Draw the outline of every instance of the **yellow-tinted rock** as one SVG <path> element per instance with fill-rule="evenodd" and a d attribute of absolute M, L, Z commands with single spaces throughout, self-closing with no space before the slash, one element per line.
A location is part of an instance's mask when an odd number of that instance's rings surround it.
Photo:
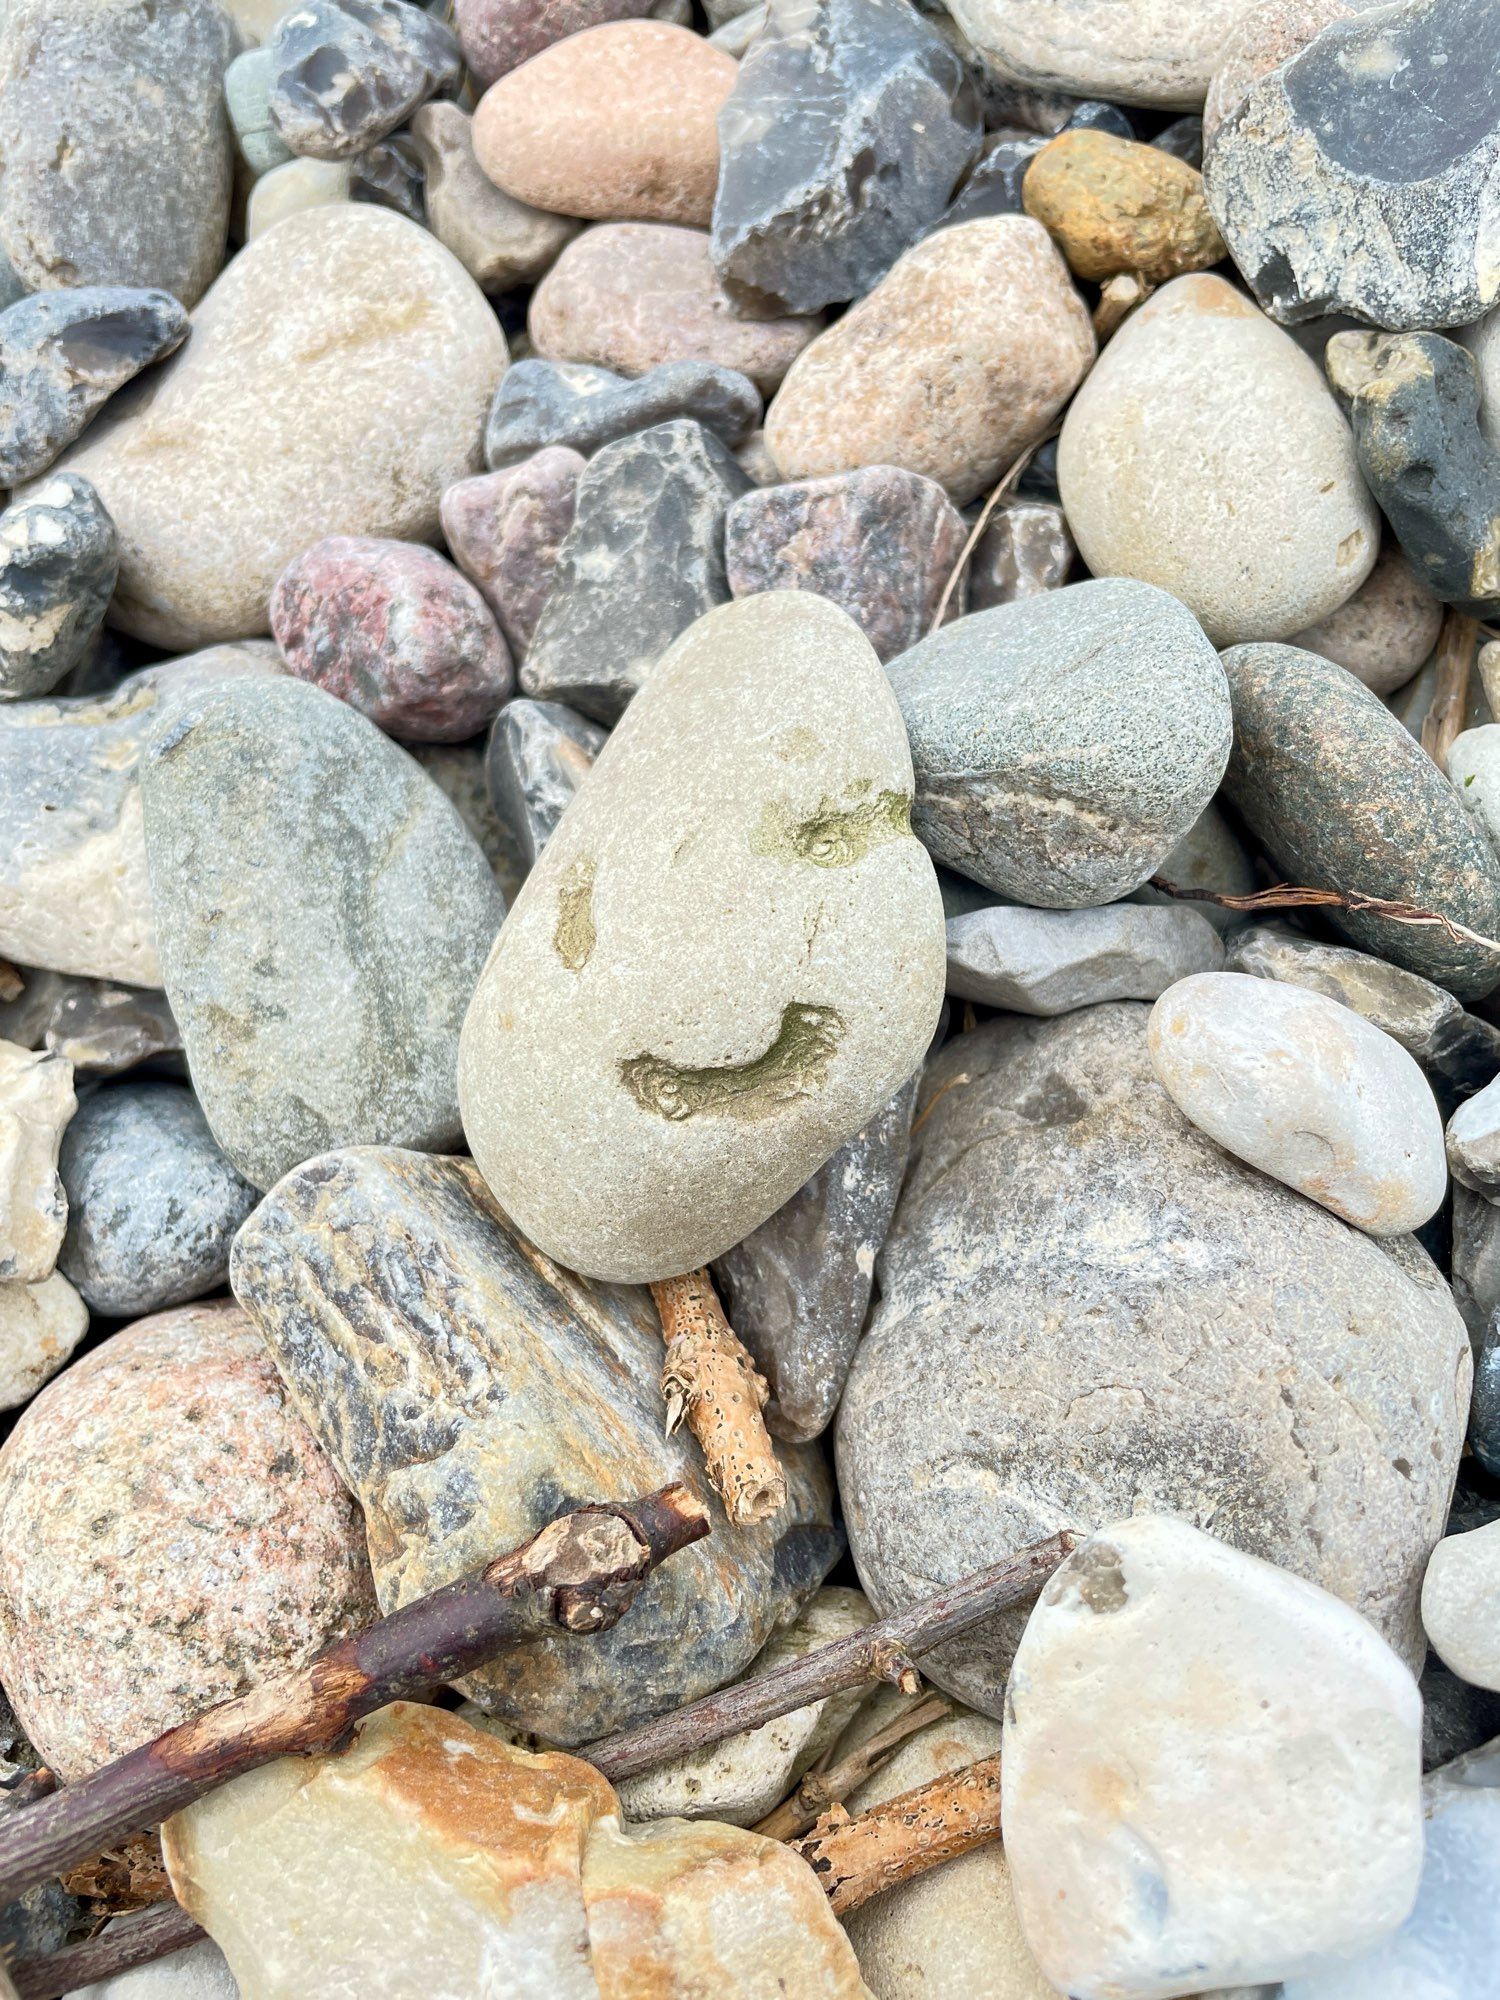
<path fill-rule="evenodd" d="M 1225 247 L 1206 204 L 1201 175 L 1187 163 L 1157 147 L 1139 144 L 1096 129 L 1079 129 L 1062 132 L 1039 152 L 1026 173 L 1022 191 L 1026 212 L 1050 230 L 1076 276 L 1096 282 L 1127 271 L 1155 284 L 1185 272 L 1208 268 L 1225 257 Z"/>

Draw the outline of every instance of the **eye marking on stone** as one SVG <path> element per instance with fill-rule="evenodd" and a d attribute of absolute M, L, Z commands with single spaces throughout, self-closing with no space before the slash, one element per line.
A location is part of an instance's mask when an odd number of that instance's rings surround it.
<path fill-rule="evenodd" d="M 767 804 L 751 843 L 754 854 L 806 862 L 825 868 L 849 867 L 864 858 L 874 847 L 911 834 L 911 795 L 888 789 L 868 798 L 857 795 L 870 790 L 868 784 L 850 787 L 857 799 L 852 803 L 825 797 L 812 813 L 799 817 L 784 805 Z"/>
<path fill-rule="evenodd" d="M 701 1114 L 724 1113 L 749 1122 L 772 1114 L 778 1107 L 819 1090 L 846 1028 L 843 1018 L 833 1007 L 793 1001 L 784 1008 L 776 1037 L 763 1054 L 739 1065 L 688 1067 L 646 1052 L 619 1062 L 620 1078 L 642 1109 L 676 1122 Z"/>
<path fill-rule="evenodd" d="M 580 856 L 571 863 L 564 877 L 558 896 L 558 916 L 553 935 L 554 948 L 566 968 L 573 972 L 581 971 L 587 963 L 596 943 L 596 932 L 592 910 L 592 896 L 597 866 L 591 857 Z"/>

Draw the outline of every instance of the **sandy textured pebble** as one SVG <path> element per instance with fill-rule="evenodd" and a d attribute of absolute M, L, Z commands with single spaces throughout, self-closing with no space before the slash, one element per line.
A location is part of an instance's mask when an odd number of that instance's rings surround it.
<path fill-rule="evenodd" d="M 1406 684 L 1424 663 L 1437 641 L 1444 609 L 1393 542 L 1384 547 L 1371 573 L 1354 595 L 1325 619 L 1293 636 L 1291 643 L 1343 665 L 1376 694 L 1383 697 Z"/>
<path fill-rule="evenodd" d="M 218 1945 L 206 1939 L 131 1970 L 76 1990 L 67 2000 L 243 2000 Z"/>
<path fill-rule="evenodd" d="M 1397 1042 L 1347 1007 L 1307 988 L 1235 973 L 1205 972 L 1184 979 L 1163 994 L 1153 1010 L 1148 1036 L 1154 1073 L 1186 1117 L 1226 1149 L 1375 1236 L 1397 1235 L 1418 1227 L 1440 1208 L 1448 1187 L 1441 1115 L 1417 1063 Z"/>
<path fill-rule="evenodd" d="M 735 83 L 738 65 L 689 29 L 659 21 L 631 19 L 607 23 L 557 41 L 491 86 L 478 106 L 473 127 L 474 152 L 485 174 L 510 197 L 541 209 L 598 220 L 635 220 L 707 226 L 720 164 L 716 116 Z"/>
<path fill-rule="evenodd" d="M 1130 317 L 1108 346 L 1067 413 L 1058 449 L 1059 482 L 1070 528 L 1091 571 L 1153 582 L 1187 603 L 1216 645 L 1286 637 L 1335 611 L 1365 580 L 1379 552 L 1379 517 L 1360 476 L 1352 435 L 1316 363 L 1224 279 L 1202 273 L 1175 280 Z"/>
<path fill-rule="evenodd" d="M 72 474 L 56 473 L 45 478 L 0 514 L 0 703 L 48 693 L 77 665 L 98 633 L 117 579 L 118 540 L 112 521 L 88 482 Z"/>
<path fill-rule="evenodd" d="M 1412 1676 L 1368 1623 L 1328 1593 L 1163 1514 L 1144 1513 L 1098 1532 L 1047 1583 L 1018 1648 L 1008 1690 L 1002 1753 L 1002 1813 L 1017 1908 L 1029 1943 L 1053 1984 L 1080 2000 L 1146 2000 L 1312 1971 L 1380 1941 L 1410 1914 L 1422 1867 L 1420 1698 Z M 1225 1815 L 1224 1796 L 1255 1802 L 1253 1813 Z"/>
<path fill-rule="evenodd" d="M 357 1512 L 312 1436 L 290 1409 L 282 1383 L 250 1321 L 232 1304 L 187 1307 L 134 1324 L 76 1362 L 26 1409 L 0 1454 L 0 1675 L 29 1735 L 48 1762 L 69 1780 L 280 1670 L 303 1664 L 328 1642 L 370 1619 L 374 1608 Z"/>
<path fill-rule="evenodd" d="M 56 1263 L 67 1220 L 67 1202 L 58 1170 L 58 1154 L 64 1131 L 77 1109 L 72 1064 L 51 1052 L 32 1052 L 0 1039 L 0 1286 L 38 1284 L 50 1275 Z"/>
<path fill-rule="evenodd" d="M 1000 503 L 971 557 L 966 572 L 968 609 L 978 611 L 1061 587 L 1067 580 L 1077 553 L 1062 507 L 1045 501 L 1018 499 Z"/>
<path fill-rule="evenodd" d="M 1500 1689 L 1500 1519 L 1469 1532 L 1450 1534 L 1439 1542 L 1430 1559 L 1424 1579 L 1421 1603 L 1423 1622 L 1429 1641 L 1448 1667 L 1466 1681 L 1490 1689 Z"/>
<path fill-rule="evenodd" d="M 1120 273 L 1133 273 L 1151 285 L 1219 263 L 1226 251 L 1208 209 L 1199 172 L 1162 150 L 1092 128 L 1067 130 L 1043 147 L 1026 172 L 1023 191 L 1025 212 L 1047 226 L 1077 277 L 1098 282 Z"/>
<path fill-rule="evenodd" d="M 1045 230 L 1027 217 L 1002 216 L 941 230 L 905 254 L 884 279 L 796 361 L 766 415 L 766 444 L 785 479 L 809 478 L 885 462 L 938 480 L 960 506 L 987 489 L 1020 451 L 1041 435 L 1091 366 L 1096 348 L 1086 310 Z"/>
<path fill-rule="evenodd" d="M 586 464 L 580 453 L 553 446 L 505 470 L 460 481 L 444 490 L 440 505 L 442 528 L 456 563 L 484 595 L 516 657 L 524 657 L 555 579 L 558 557 L 574 519 L 578 481 Z"/>
<path fill-rule="evenodd" d="M 1030 1015 L 1053 1016 L 1108 1000 L 1152 999 L 1188 975 L 1217 970 L 1224 951 L 1214 927 L 1190 907 L 1118 903 L 1095 909 L 1037 910 L 1020 907 L 988 908 L 948 920 L 947 928 L 947 985 L 949 993 L 993 1007 Z"/>
<path fill-rule="evenodd" d="M 1468 1408 L 1471 1361 L 1467 1334 L 1442 1275 L 1411 1238 L 1373 1239 L 1226 1153 L 1186 1121 L 1153 1079 L 1146 1045 L 1146 1006 L 1113 1002 L 1045 1023 L 1002 1016 L 957 1039 L 928 1065 L 901 1202 L 879 1266 L 881 1299 L 855 1359 L 839 1416 L 839 1484 L 860 1581 L 879 1609 L 894 1610 L 1066 1523 L 1091 1529 L 1139 1510 L 1173 1512 L 1328 1589 L 1368 1617 L 1413 1664 L 1423 1657 L 1416 1602 L 1426 1557 L 1443 1531 Z M 1008 1612 L 980 1640 L 962 1639 L 924 1657 L 924 1672 L 968 1701 L 998 1715 L 1008 1662 L 1025 1616 Z"/>
<path fill-rule="evenodd" d="M 182 0 L 168 8 L 149 0 L 23 0 L 8 10 L 0 40 L 0 245 L 26 287 L 114 285 L 161 288 L 191 308 L 213 278 L 224 256 L 231 186 L 231 143 L 222 100 L 222 74 L 234 51 L 233 29 L 214 0 Z"/>
<path fill-rule="evenodd" d="M 270 590 L 287 563 L 326 534 L 370 534 L 422 540 L 436 533 L 440 491 L 477 466 L 484 413 L 506 364 L 505 338 L 487 302 L 455 259 L 430 234 L 382 208 L 345 204 L 292 217 L 239 254 L 193 316 L 191 337 L 179 356 L 118 398 L 108 424 L 98 427 L 61 462 L 94 483 L 120 534 L 121 576 L 112 614 L 121 627 L 157 644 L 183 646 L 265 632 Z"/>
<path fill-rule="evenodd" d="M 1082 97 L 1179 110 L 1196 110 L 1201 106 L 1224 39 L 1250 5 L 1250 0 L 1121 0 L 1105 9 L 1095 0 L 957 0 L 952 12 L 961 30 L 998 77 Z"/>
<path fill-rule="evenodd" d="M 510 198 L 487 177 L 475 156 L 470 117 L 454 103 L 444 101 L 423 105 L 411 121 L 410 133 L 424 169 L 424 199 L 429 226 L 486 293 L 496 293 L 539 280 L 577 230 L 575 223 Z"/>
<path fill-rule="evenodd" d="M 62 1275 L 54 1272 L 39 1283 L 0 1283 L 0 1411 L 25 1405 L 65 1363 L 89 1329 L 88 1306 Z"/>
<path fill-rule="evenodd" d="M 605 445 L 652 426 L 680 418 L 695 420 L 732 447 L 741 444 L 761 419 L 761 398 L 747 377 L 722 365 L 692 361 L 666 362 L 631 380 L 610 371 L 581 364 L 525 359 L 509 369 L 495 397 L 486 426 L 486 461 L 492 469 L 507 468 L 546 448 L 566 447 L 588 458 Z"/>
<path fill-rule="evenodd" d="M 1203 111 L 1203 148 L 1210 146 L 1223 120 L 1238 108 L 1256 81 L 1288 60 L 1331 23 L 1351 19 L 1361 8 L 1349 0 L 1256 0 L 1240 16 L 1218 54 Z"/>
<path fill-rule="evenodd" d="M 513 833 L 529 867 L 534 864 L 606 740 L 606 731 L 563 704 L 520 698 L 506 705 L 494 722 L 486 750 L 486 781 L 495 810 Z"/>
<path fill-rule="evenodd" d="M 899 712 L 873 650 L 845 615 L 819 598 L 789 591 L 738 601 L 699 619 L 652 671 L 523 889 L 475 994 L 460 1050 L 460 1094 L 469 1146 L 497 1198 L 539 1248 L 587 1274 L 637 1281 L 689 1270 L 723 1253 L 785 1202 L 911 1075 L 930 1040 L 942 997 L 941 905 L 929 861 L 910 833 L 911 765 Z M 684 983 L 685 965 L 735 967 L 734 975 Z"/>
<path fill-rule="evenodd" d="M 348 160 L 402 125 L 426 97 L 458 87 L 462 73 L 461 53 L 453 32 L 435 15 L 407 0 L 305 0 L 283 11 L 266 43 L 270 59 L 269 108 L 275 128 L 295 155 Z"/>
<path fill-rule="evenodd" d="M 821 1580 L 839 1551 L 827 1475 L 817 1454 L 784 1448 L 790 1498 L 782 1512 L 755 1528 L 731 1529 L 709 1492 L 698 1448 L 684 1431 L 668 1439 L 661 1424 L 659 1319 L 648 1293 L 589 1284 L 538 1255 L 501 1216 L 470 1161 L 360 1147 L 312 1162 L 287 1177 L 239 1233 L 231 1281 L 363 1510 L 378 1590 L 387 1609 L 469 1573 L 526 1539 L 579 1496 L 625 1499 L 680 1478 L 711 1506 L 713 1535 L 656 1572 L 619 1625 L 579 1646 L 564 1635 L 498 1655 L 464 1685 L 490 1711 L 553 1742 L 577 1743 L 675 1707 L 736 1675 Z M 378 1235 L 387 1249 L 375 1260 L 363 1248 Z"/>
<path fill-rule="evenodd" d="M 585 362 L 635 376 L 663 362 L 687 359 L 720 363 L 748 376 L 764 396 L 774 392 L 795 358 L 820 331 L 821 317 L 805 315 L 763 319 L 743 316 L 726 294 L 712 267 L 706 232 L 662 224 L 621 222 L 599 224 L 568 245 L 534 292 L 527 319 L 534 352 L 551 360 Z"/>
<path fill-rule="evenodd" d="M 454 19 L 469 69 L 479 86 L 488 85 L 559 41 L 607 22 L 644 16 L 680 21 L 688 19 L 678 0 L 455 0 Z"/>

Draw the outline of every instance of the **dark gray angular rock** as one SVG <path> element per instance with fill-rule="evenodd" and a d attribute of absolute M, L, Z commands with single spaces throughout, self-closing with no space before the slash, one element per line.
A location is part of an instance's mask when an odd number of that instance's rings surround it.
<path fill-rule="evenodd" d="M 1500 1477 L 1500 1322 L 1493 1315 L 1486 1328 L 1477 1353 L 1470 1423 L 1470 1443 L 1475 1456 L 1486 1473 L 1493 1477 Z"/>
<path fill-rule="evenodd" d="M 967 566 L 968 607 L 978 611 L 1062 587 L 1078 555 L 1061 505 L 1019 497 L 1002 503 L 994 512 Z"/>
<path fill-rule="evenodd" d="M 56 472 L 0 514 L 0 703 L 48 693 L 81 659 L 101 625 L 115 585 L 118 568 L 118 542 L 114 524 L 90 482 L 74 474 Z"/>
<path fill-rule="evenodd" d="M 733 596 L 742 597 L 770 590 L 807 590 L 826 597 L 848 613 L 885 663 L 916 644 L 932 627 L 942 595 L 963 549 L 967 532 L 964 520 L 937 482 L 903 468 L 878 464 L 813 480 L 783 483 L 745 494 L 728 511 L 725 530 L 726 571 Z M 947 616 L 963 610 L 961 588 L 951 594 Z"/>
<path fill-rule="evenodd" d="M 505 911 L 491 868 L 449 800 L 409 757 L 348 705 L 306 682 L 270 677 L 231 682 L 177 707 L 152 740 L 140 772 L 147 859 L 164 985 L 182 1033 L 193 1083 L 215 1138 L 243 1176 L 264 1189 L 301 1161 L 337 1145 L 398 1142 L 437 1147 L 457 1137 L 456 1054 L 463 1014 Z"/>
<path fill-rule="evenodd" d="M 983 217 L 1023 212 L 1023 183 L 1029 166 L 1046 141 L 1041 138 L 1005 138 L 991 145 L 933 227 L 943 227 Z"/>
<path fill-rule="evenodd" d="M 605 444 L 679 417 L 696 421 L 732 447 L 740 445 L 761 420 L 762 402 L 754 383 L 736 370 L 713 363 L 687 360 L 658 364 L 633 380 L 591 365 L 526 358 L 510 367 L 500 384 L 489 412 L 485 441 L 486 460 L 492 471 L 510 467 L 550 446 L 565 446 L 589 458 Z"/>
<path fill-rule="evenodd" d="M 429 97 L 456 89 L 463 70 L 457 38 L 438 19 L 406 0 L 309 0 L 281 15 L 268 43 L 273 63 L 267 101 L 274 126 L 292 153 L 327 159 L 351 159 L 396 129 Z"/>
<path fill-rule="evenodd" d="M 1500 1694 L 1468 1684 L 1444 1666 L 1433 1652 L 1418 1680 L 1422 1703 L 1422 1768 L 1428 1772 L 1500 1736 Z"/>
<path fill-rule="evenodd" d="M 1500 863 L 1481 829 L 1435 764 L 1378 698 L 1340 666 L 1294 646 L 1265 643 L 1236 646 L 1221 655 L 1234 711 L 1234 745 L 1225 778 L 1225 794 L 1286 881 L 1403 902 L 1494 937 L 1500 924 Z M 1488 993 L 1500 979 L 1500 965 L 1489 948 L 1450 936 L 1438 927 L 1418 926 L 1373 914 L 1329 909 L 1328 918 L 1350 941 L 1467 999 Z"/>
<path fill-rule="evenodd" d="M 865 1322 L 874 1282 L 875 1262 L 891 1222 L 905 1167 L 918 1079 L 915 1075 L 877 1116 L 843 1146 L 787 1203 L 712 1266 L 733 1327 L 753 1355 L 771 1390 L 766 1423 L 775 1436 L 802 1443 L 820 1435 L 832 1421 Z"/>
<path fill-rule="evenodd" d="M 574 519 L 559 553 L 553 587 L 539 617 L 519 678 L 527 695 L 566 702 L 598 721 L 612 726 L 673 640 L 707 610 L 730 599 L 724 564 L 724 524 L 728 506 L 752 484 L 719 439 L 691 420 L 677 419 L 604 446 L 578 481 Z"/>
<path fill-rule="evenodd" d="M 1326 364 L 1330 382 L 1347 398 L 1361 474 L 1394 530 L 1415 573 L 1435 596 L 1483 620 L 1500 614 L 1500 452 L 1480 429 L 1481 381 L 1475 357 L 1468 349 L 1431 332 L 1393 335 L 1345 332 L 1328 341 Z"/>
<path fill-rule="evenodd" d="M 424 171 L 421 159 L 409 137 L 399 134 L 371 144 L 350 159 L 352 199 L 387 207 L 417 224 L 425 224 Z"/>
<path fill-rule="evenodd" d="M 257 1191 L 237 1173 L 220 1150 L 190 1089 L 171 1082 L 141 1081 L 102 1088 L 86 1098 L 64 1133 L 59 1165 L 68 1201 L 68 1226 L 58 1264 L 95 1313 L 133 1318 L 199 1298 L 224 1287 L 233 1235 L 257 1203 Z"/>
<path fill-rule="evenodd" d="M 1342 312 L 1392 330 L 1468 324 L 1480 317 L 1500 290 L 1493 231 L 1500 194 L 1500 13 L 1491 0 L 1404 0 L 1331 24 L 1288 61 L 1258 79 L 1217 129 L 1203 169 L 1209 204 L 1235 262 L 1269 312 L 1285 322 Z"/>
<path fill-rule="evenodd" d="M 1486 1338 L 1491 1319 L 1500 1307 L 1500 1208 L 1458 1182 L 1452 1187 L 1452 1219 L 1450 1274 L 1453 1294 L 1477 1354 Z"/>
<path fill-rule="evenodd" d="M 1152 138 L 1149 143 L 1194 167 L 1201 170 L 1204 154 L 1204 120 L 1200 117 L 1192 114 L 1179 117 Z"/>
<path fill-rule="evenodd" d="M 563 704 L 520 698 L 508 704 L 496 718 L 489 735 L 485 761 L 487 789 L 496 814 L 511 831 L 528 867 L 534 864 L 606 740 L 607 732 Z"/>
<path fill-rule="evenodd" d="M 181 1039 L 163 992 L 53 972 L 27 969 L 21 994 L 0 1007 L 0 1039 L 29 1050 L 46 1049 L 71 1063 L 76 1072 L 113 1076 L 153 1057 L 180 1055 Z"/>
<path fill-rule="evenodd" d="M 617 1626 L 581 1644 L 564 1636 L 509 1650 L 464 1684 L 487 1709 L 554 1742 L 572 1745 L 674 1707 L 731 1679 L 825 1574 L 839 1550 L 827 1475 L 816 1453 L 783 1451 L 790 1500 L 770 1522 L 731 1529 L 708 1487 L 698 1449 L 685 1434 L 662 1435 L 660 1326 L 648 1291 L 582 1280 L 537 1254 L 512 1231 L 471 1162 L 379 1148 L 335 1153 L 299 1168 L 263 1202 L 236 1241 L 231 1276 L 236 1296 L 256 1321 L 299 1409 L 363 1508 L 379 1600 L 387 1610 L 476 1569 L 583 1499 L 621 1499 L 682 1479 L 710 1506 L 712 1534 L 652 1576 Z"/>
<path fill-rule="evenodd" d="M 940 215 L 979 151 L 983 130 L 979 102 L 957 52 L 904 0 L 831 0 L 816 8 L 801 0 L 771 0 L 767 24 L 742 61 L 734 89 L 719 112 L 720 170 L 712 226 L 712 261 L 729 295 L 750 310 L 806 312 L 866 294 Z"/>
<path fill-rule="evenodd" d="M 0 313 L 0 486 L 14 486 L 41 473 L 82 431 L 114 391 L 151 363 L 174 350 L 186 336 L 189 318 L 177 300 L 163 290 L 89 286 L 36 293 Z"/>

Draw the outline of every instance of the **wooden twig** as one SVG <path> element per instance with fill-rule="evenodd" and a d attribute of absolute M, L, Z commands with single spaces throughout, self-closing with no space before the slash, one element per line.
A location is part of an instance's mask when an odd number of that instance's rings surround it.
<path fill-rule="evenodd" d="M 358 1719 L 393 1701 L 421 1696 L 460 1678 L 500 1650 L 554 1632 L 595 1633 L 615 1624 L 656 1565 L 708 1532 L 708 1513 L 686 1487 L 677 1484 L 627 1506 L 589 1505 L 565 1514 L 479 1575 L 425 1595 L 326 1651 L 304 1669 L 277 1677 L 200 1715 L 35 1804 L 0 1820 L 0 1906 L 68 1866 L 159 1823 L 218 1785 L 286 1754 L 311 1754 L 331 1749 Z"/>
<path fill-rule="evenodd" d="M 168 1900 L 130 1917 L 122 1918 L 96 1936 L 36 1960 L 23 1962 L 9 1969 L 19 2000 L 51 2000 L 163 1957 L 201 1939 L 207 1934 L 175 1900 Z"/>
<path fill-rule="evenodd" d="M 762 1414 L 769 1391 L 750 1354 L 730 1327 L 708 1271 L 702 1269 L 650 1285 L 663 1325 L 667 1353 L 660 1384 L 667 1404 L 666 1429 L 670 1436 L 685 1419 L 703 1454 L 707 1472 L 733 1526 L 748 1526 L 774 1515 L 786 1503 L 786 1482 Z"/>
<path fill-rule="evenodd" d="M 929 632 L 935 632 L 943 624 L 950 601 L 985 530 L 996 507 L 1022 474 L 1040 448 L 1059 433 L 1062 421 L 1060 417 L 1016 458 L 992 490 L 968 535 L 942 591 Z"/>
<path fill-rule="evenodd" d="M 1463 729 L 1468 703 L 1470 677 L 1476 652 L 1479 629 L 1478 621 L 1450 607 L 1445 614 L 1436 650 L 1434 692 L 1421 729 L 1421 745 L 1446 777 L 1447 757 L 1455 738 Z"/>
<path fill-rule="evenodd" d="M 786 1798 L 755 1826 L 755 1831 L 781 1841 L 792 1841 L 807 1831 L 822 1816 L 888 1763 L 900 1745 L 914 1734 L 952 1713 L 952 1704 L 942 1696 L 930 1694 L 913 1699 L 910 1705 L 839 1761 L 807 1772 Z"/>
<path fill-rule="evenodd" d="M 996 1754 L 925 1784 L 854 1817 L 836 1805 L 800 1840 L 792 1843 L 817 1874 L 835 1914 L 842 1915 L 888 1889 L 1000 1837 L 1000 1758 Z"/>
<path fill-rule="evenodd" d="M 1150 878 L 1149 886 L 1175 899 L 1213 903 L 1219 907 L 1252 913 L 1283 908 L 1330 907 L 1416 926 L 1441 928 L 1454 942 L 1469 942 L 1500 955 L 1500 940 L 1489 938 L 1450 918 L 1398 900 L 1374 897 L 1360 892 L 1345 892 L 1284 884 L 1242 896 L 1178 886 L 1158 874 Z"/>

